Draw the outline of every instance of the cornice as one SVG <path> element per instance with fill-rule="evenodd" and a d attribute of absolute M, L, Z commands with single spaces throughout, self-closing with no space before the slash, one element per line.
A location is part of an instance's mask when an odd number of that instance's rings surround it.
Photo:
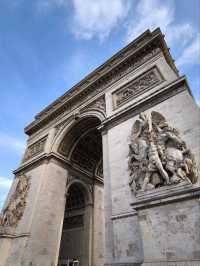
<path fill-rule="evenodd" d="M 99 120 L 103 120 L 106 118 L 105 95 L 101 93 L 102 94 L 97 95 L 91 99 L 86 102 L 81 102 L 81 104 L 77 107 L 71 108 L 71 110 L 66 111 L 60 114 L 52 120 L 52 119 L 46 124 L 45 124 L 41 127 L 29 137 L 29 141 L 33 139 L 35 139 L 36 136 L 40 136 L 42 133 L 44 136 L 44 131 L 47 134 L 49 128 L 54 127 L 58 130 L 61 127 L 68 124 L 69 123 L 77 116 L 83 115 L 84 113 L 91 112 L 98 112 L 98 114 L 103 118 Z"/>
<path fill-rule="evenodd" d="M 113 83 L 120 79 L 120 78 L 128 73 L 129 66 L 127 66 L 130 62 L 131 59 L 135 68 L 144 63 L 140 61 L 142 60 L 137 61 L 139 57 L 144 57 L 150 51 L 154 49 L 159 48 L 163 53 L 168 63 L 177 74 L 177 70 L 172 59 L 162 33 L 159 28 L 151 32 L 148 30 L 128 45 L 113 56 L 107 61 L 86 77 L 76 85 L 69 90 L 46 108 L 36 116 L 34 121 L 25 128 L 25 134 L 31 135 L 50 121 L 51 121 L 60 114 L 64 112 L 69 108 L 69 112 L 75 103 L 79 102 L 80 105 L 84 100 L 92 99 L 90 98 L 93 97 L 104 90 Z M 146 58 L 147 61 L 150 58 Z"/>
<path fill-rule="evenodd" d="M 188 199 L 199 198 L 200 194 L 200 187 L 197 185 L 188 184 L 185 182 L 184 184 L 180 184 L 172 186 L 168 188 L 165 187 L 161 188 L 156 192 L 151 193 L 151 195 L 147 193 L 144 195 L 140 197 L 136 198 L 136 200 L 130 205 L 134 208 L 133 209 L 139 211 L 137 210 L 145 209 L 165 204 L 168 204 L 174 202 L 182 201 Z"/>
<path fill-rule="evenodd" d="M 20 167 L 13 171 L 14 176 L 15 175 L 18 175 L 27 171 L 28 171 L 37 165 L 41 165 L 43 163 L 47 163 L 51 160 L 53 160 L 59 164 L 66 169 L 74 171 L 79 172 L 84 176 L 88 178 L 93 179 L 98 183 L 103 183 L 103 179 L 101 177 L 95 176 L 88 172 L 80 168 L 75 165 L 69 160 L 67 159 L 63 156 L 57 153 L 52 152 L 48 154 L 46 153 L 44 153 L 28 162 L 22 164 Z"/>
<path fill-rule="evenodd" d="M 111 128 L 128 119 L 135 116 L 136 115 L 147 110 L 153 106 L 162 102 L 185 90 L 186 90 L 190 93 L 191 93 L 189 89 L 187 81 L 185 76 L 182 76 L 168 84 L 169 85 L 164 85 L 144 98 L 140 100 L 139 100 L 133 104 L 114 114 L 102 122 L 101 126 L 99 128 L 102 132 L 102 133 L 106 132 L 109 128 Z"/>

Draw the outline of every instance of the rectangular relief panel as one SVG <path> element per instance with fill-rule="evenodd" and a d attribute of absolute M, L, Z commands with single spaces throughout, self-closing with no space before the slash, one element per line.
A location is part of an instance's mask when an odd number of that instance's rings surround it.
<path fill-rule="evenodd" d="M 124 85 L 124 86 L 112 93 L 113 105 L 113 109 L 115 109 L 121 106 L 131 100 L 135 97 L 138 96 L 148 90 L 158 85 L 164 81 L 164 79 L 157 67 L 155 66 L 131 81 L 127 84 Z"/>
<path fill-rule="evenodd" d="M 44 151 L 44 147 L 47 139 L 47 136 L 46 136 L 33 143 L 32 145 L 28 146 L 25 152 L 24 158 L 23 159 L 23 163 L 29 160 L 30 159 L 31 159 L 37 155 L 43 152 Z"/>

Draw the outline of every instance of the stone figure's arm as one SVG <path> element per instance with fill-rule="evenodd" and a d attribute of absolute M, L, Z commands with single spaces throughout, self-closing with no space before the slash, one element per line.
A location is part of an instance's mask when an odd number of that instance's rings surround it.
<path fill-rule="evenodd" d="M 181 140 L 182 139 L 178 137 L 174 134 L 169 132 L 167 132 L 167 137 L 174 141 L 175 142 L 179 144 L 183 144 L 184 142 L 185 141 Z"/>

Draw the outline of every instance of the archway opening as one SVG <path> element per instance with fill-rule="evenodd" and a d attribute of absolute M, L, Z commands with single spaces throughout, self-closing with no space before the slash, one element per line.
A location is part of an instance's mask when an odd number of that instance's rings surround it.
<path fill-rule="evenodd" d="M 81 262 L 83 261 L 84 253 L 84 242 L 85 224 L 84 226 L 85 220 L 85 216 L 86 200 L 83 189 L 79 184 L 74 184 L 70 186 L 67 194 L 63 225 L 62 233 L 62 237 L 61 241 L 59 259 L 59 266 L 73 266 L 73 263 L 75 260 Z"/>
<path fill-rule="evenodd" d="M 74 122 L 74 125 L 69 130 L 61 142 L 58 151 L 67 159 L 69 166 L 70 183 L 68 187 L 62 233 L 59 258 L 59 266 L 69 266 L 73 265 L 73 260 L 79 261 L 79 266 L 91 266 L 96 256 L 102 256 L 94 254 L 98 252 L 93 250 L 93 244 L 98 237 L 99 250 L 103 249 L 103 243 L 99 236 L 103 234 L 103 222 L 98 222 L 103 219 L 103 175 L 102 142 L 102 138 L 101 133 L 98 129 L 102 121 L 95 117 L 88 117 Z M 102 202 L 99 204 L 99 200 Z"/>
<path fill-rule="evenodd" d="M 72 128 L 68 132 L 63 139 L 60 145 L 58 150 L 60 154 L 61 154 L 70 161 L 71 167 L 85 172 L 92 177 L 96 177 L 95 176 L 103 178 L 103 174 L 102 145 L 102 138 L 101 133 L 98 128 L 102 122 L 96 117 L 88 117 L 80 120 L 81 121 L 77 120 Z"/>

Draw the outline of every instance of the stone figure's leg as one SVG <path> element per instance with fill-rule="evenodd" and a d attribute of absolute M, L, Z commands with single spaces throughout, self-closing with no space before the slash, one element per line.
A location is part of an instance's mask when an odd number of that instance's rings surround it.
<path fill-rule="evenodd" d="M 149 182 L 150 182 L 151 172 L 147 172 L 144 179 L 142 187 L 142 189 L 140 190 L 145 191 L 146 189 L 146 187 Z"/>
<path fill-rule="evenodd" d="M 156 160 L 156 162 L 155 163 L 157 168 L 162 176 L 168 185 L 169 183 L 170 185 L 170 182 L 168 174 L 164 169 L 161 162 L 159 161 L 161 160 Z"/>

